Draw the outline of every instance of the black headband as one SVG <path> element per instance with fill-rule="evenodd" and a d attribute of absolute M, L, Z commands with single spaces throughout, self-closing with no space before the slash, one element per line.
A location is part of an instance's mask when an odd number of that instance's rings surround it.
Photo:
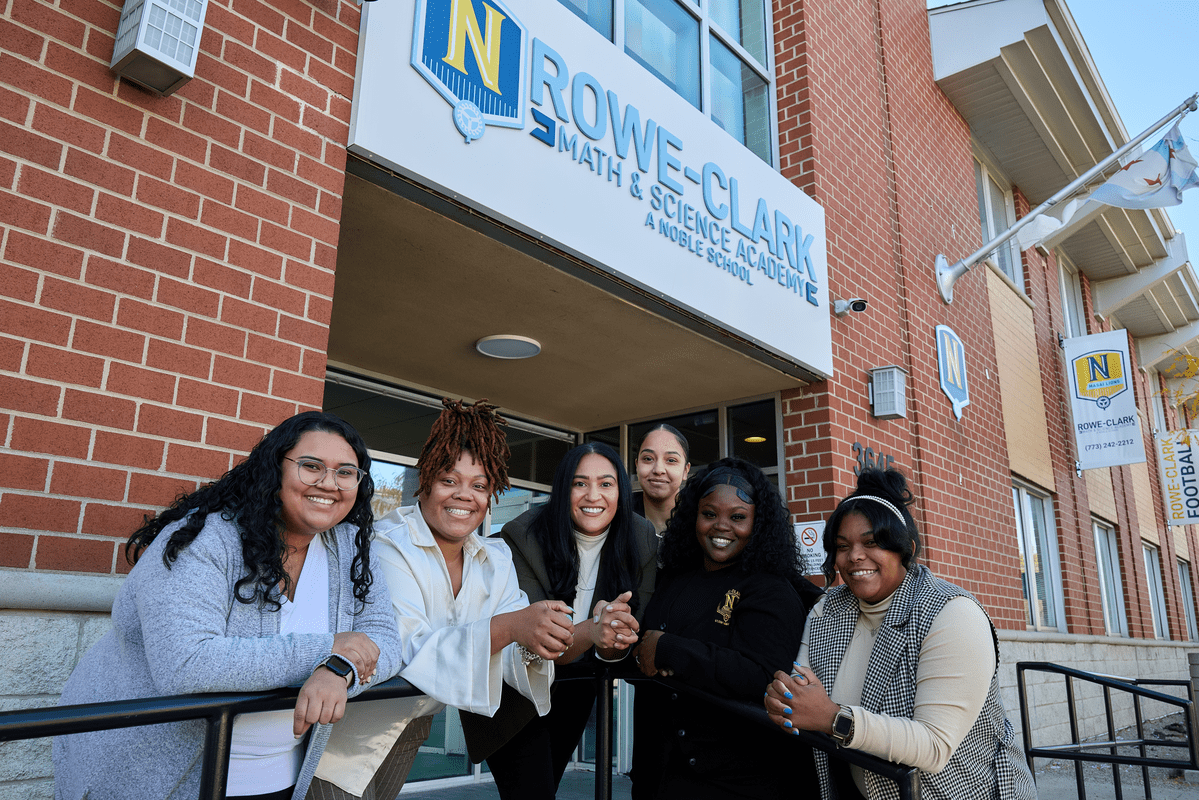
<path fill-rule="evenodd" d="M 728 467 L 719 467 L 709 472 L 701 485 L 700 498 L 705 497 L 721 485 L 729 485 L 735 488 L 738 496 L 742 501 L 751 505 L 755 503 L 755 491 L 751 483 L 739 473 Z"/>

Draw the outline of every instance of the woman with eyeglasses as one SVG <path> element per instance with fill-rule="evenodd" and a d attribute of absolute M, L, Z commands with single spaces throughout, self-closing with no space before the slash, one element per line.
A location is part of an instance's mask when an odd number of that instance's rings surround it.
<path fill-rule="evenodd" d="M 126 545 L 126 556 L 134 566 L 113 604 L 112 627 L 80 661 L 61 695 L 64 705 L 192 693 L 258 691 L 302 684 L 294 710 L 241 715 L 234 722 L 226 793 L 229 798 L 303 799 L 333 724 L 343 716 L 347 700 L 371 681 L 389 678 L 399 667 L 400 641 L 386 585 L 375 577 L 378 567 L 370 547 L 372 529 L 370 459 L 360 435 L 340 418 L 321 412 L 306 412 L 290 418 L 268 433 L 243 461 L 217 480 L 181 497 L 134 532 Z M 59 736 L 54 741 L 55 797 L 64 799 L 194 800 L 198 793 L 205 728 L 201 720 Z"/>

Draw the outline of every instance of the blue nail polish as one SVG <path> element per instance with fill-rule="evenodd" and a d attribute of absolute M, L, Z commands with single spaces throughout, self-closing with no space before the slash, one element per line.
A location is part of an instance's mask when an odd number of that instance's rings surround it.
<path fill-rule="evenodd" d="M 766 692 L 764 693 L 764 697 L 768 697 L 770 693 Z"/>
<path fill-rule="evenodd" d="M 784 690 L 784 696 L 788 699 L 793 699 L 793 695 L 788 691 Z"/>
<path fill-rule="evenodd" d="M 792 712 L 791 708 L 784 706 L 783 711 L 784 714 L 788 715 L 792 714 Z"/>
<path fill-rule="evenodd" d="M 787 728 L 793 728 L 793 726 L 790 720 L 785 720 L 783 725 Z"/>
<path fill-rule="evenodd" d="M 798 729 L 793 729 L 792 731 L 794 735 L 798 735 L 799 731 Z"/>

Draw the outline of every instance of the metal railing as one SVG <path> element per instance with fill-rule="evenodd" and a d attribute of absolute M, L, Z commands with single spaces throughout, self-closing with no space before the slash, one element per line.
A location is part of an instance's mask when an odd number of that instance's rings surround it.
<path fill-rule="evenodd" d="M 206 721 L 199 800 L 224 800 L 228 768 L 233 720 L 236 715 L 251 712 L 283 710 L 294 708 L 300 687 L 289 687 L 265 692 L 196 694 L 160 697 L 13 711 L 0 713 L 0 741 L 10 741 L 93 731 L 200 719 Z M 365 690 L 349 702 L 422 696 L 423 692 L 401 678 L 394 678 L 379 685 Z"/>
<path fill-rule="evenodd" d="M 237 714 L 294 708 L 298 686 L 263 692 L 196 694 L 0 712 L 0 742 L 200 719 L 206 722 L 199 800 L 224 800 L 233 720 Z M 595 680 L 597 689 L 595 799 L 611 800 L 613 752 L 613 690 L 615 678 L 636 682 L 650 680 L 639 673 L 613 669 L 597 662 L 598 666 L 588 664 L 559 666 L 555 680 Z M 919 800 L 918 770 L 853 750 L 841 749 L 825 734 L 802 731 L 786 737 L 895 781 L 901 800 Z M 673 689 L 699 696 L 711 706 L 727 710 L 751 724 L 775 728 L 762 707 L 704 693 L 673 679 L 654 679 Z M 422 692 L 403 679 L 394 678 L 360 693 L 349 702 L 422 696 Z"/>
<path fill-rule="evenodd" d="M 1112 764 L 1116 800 L 1122 800 L 1123 794 L 1119 765 L 1141 766 L 1145 798 L 1151 800 L 1152 794 L 1149 771 L 1151 767 L 1198 770 L 1199 766 L 1199 722 L 1192 685 L 1185 680 L 1133 679 L 1090 673 L 1048 662 L 1018 662 L 1016 666 L 1025 754 L 1035 781 L 1034 758 L 1061 759 L 1074 761 L 1078 800 L 1087 800 L 1082 762 Z M 1071 743 L 1031 747 L 1031 727 L 1025 675 L 1027 671 L 1064 675 L 1071 736 Z M 1107 740 L 1082 742 L 1080 736 L 1075 680 L 1101 687 L 1107 728 Z M 1177 709 L 1183 713 L 1187 737 L 1185 741 L 1145 737 L 1142 700 L 1151 700 Z M 1118 739 L 1112 703 L 1112 691 L 1131 697 L 1135 716 L 1136 739 Z M 1181 749 L 1186 760 L 1150 756 L 1146 750 L 1151 746 Z M 1144 688 L 1148 686 L 1172 686 L 1186 688 L 1186 698 Z M 1119 752 L 1119 748 L 1136 748 L 1140 755 L 1130 755 Z"/>
<path fill-rule="evenodd" d="M 617 678 L 634 683 L 653 680 L 676 691 L 680 691 L 701 698 L 708 707 L 720 709 L 738 716 L 749 725 L 764 726 L 793 741 L 824 751 L 833 759 L 840 759 L 887 778 L 896 784 L 900 800 L 919 800 L 919 772 L 916 768 L 894 763 L 860 751 L 840 748 L 829 735 L 801 730 L 796 734 L 784 734 L 769 718 L 763 706 L 729 699 L 698 690 L 679 680 L 667 678 L 648 678 L 626 666 L 610 667 L 598 660 L 595 665 L 583 664 L 566 665 L 556 669 L 555 681 L 591 679 L 597 682 L 596 728 L 596 769 L 595 800 L 612 800 L 613 727 L 613 684 Z"/>

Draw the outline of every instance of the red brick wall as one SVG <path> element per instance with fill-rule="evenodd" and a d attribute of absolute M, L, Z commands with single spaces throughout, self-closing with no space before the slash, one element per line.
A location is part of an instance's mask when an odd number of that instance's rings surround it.
<path fill-rule="evenodd" d="M 121 5 L 103 0 L 0 0 L 0 392 L 0 567 L 109 573 L 126 569 L 117 547 L 146 512 L 228 469 L 269 427 L 292 414 L 321 404 L 360 11 L 352 0 L 210 0 L 195 78 L 172 97 L 161 98 L 115 77 L 109 68 Z"/>
<path fill-rule="evenodd" d="M 943 252 L 952 263 L 980 245 L 969 130 L 933 81 L 925 3 L 914 0 L 886 3 L 864 0 L 830 4 L 785 0 L 775 5 L 775 35 L 780 104 L 782 173 L 825 206 L 831 293 L 838 298 L 865 296 L 870 302 L 867 312 L 833 320 L 834 381 L 783 395 L 791 508 L 798 520 L 824 515 L 854 486 L 854 441 L 891 456 L 912 481 L 919 501 L 914 514 L 925 538 L 927 561 L 936 572 L 977 594 L 1001 627 L 1025 627 L 1009 471 L 985 281 L 981 274 L 969 274 L 957 283 L 953 305 L 942 303 L 933 278 L 934 257 Z M 939 385 L 934 334 L 936 324 L 953 327 L 966 346 L 971 402 L 958 421 Z M 867 392 L 868 369 L 894 363 L 908 370 L 908 419 L 881 422 L 870 416 Z"/>

